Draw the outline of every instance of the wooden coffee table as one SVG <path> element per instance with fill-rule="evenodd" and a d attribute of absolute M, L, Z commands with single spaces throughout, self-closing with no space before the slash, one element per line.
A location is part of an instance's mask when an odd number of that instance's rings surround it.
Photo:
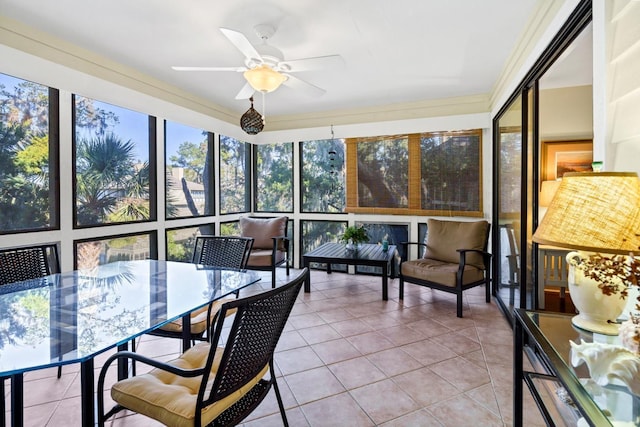
<path fill-rule="evenodd" d="M 390 244 L 387 251 L 383 251 L 381 245 L 373 244 L 360 244 L 358 251 L 347 251 L 344 244 L 340 243 L 325 243 L 319 247 L 303 255 L 303 266 L 308 268 L 311 262 L 327 263 L 327 274 L 332 274 L 331 264 L 341 264 L 382 267 L 382 300 L 388 300 L 388 275 L 390 271 L 393 279 L 396 275 L 394 258 L 396 253 L 396 246 Z M 310 293 L 310 274 L 305 282 L 304 289 L 306 293 Z"/>

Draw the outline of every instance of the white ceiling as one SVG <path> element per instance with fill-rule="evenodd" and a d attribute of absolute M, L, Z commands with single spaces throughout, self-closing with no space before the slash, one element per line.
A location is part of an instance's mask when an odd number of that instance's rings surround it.
<path fill-rule="evenodd" d="M 2 15 L 54 36 L 52 43 L 60 39 L 141 72 L 240 114 L 248 108 L 248 101 L 234 98 L 245 82 L 241 72 L 179 72 L 171 69 L 171 65 L 196 66 L 242 66 L 244 57 L 218 29 L 224 27 L 242 32 L 255 46 L 260 42 L 253 29 L 258 24 L 272 24 L 278 29 L 268 42 L 281 50 L 287 60 L 337 54 L 344 58 L 344 66 L 325 70 L 300 72 L 296 76 L 326 90 L 323 96 L 317 98 L 284 86 L 267 95 L 267 115 L 283 115 L 380 106 L 392 104 L 490 93 L 537 5 L 543 0 L 256 0 L 55 0 L 0 0 L 0 10 Z M 262 100 L 257 96 L 257 108 Z"/>

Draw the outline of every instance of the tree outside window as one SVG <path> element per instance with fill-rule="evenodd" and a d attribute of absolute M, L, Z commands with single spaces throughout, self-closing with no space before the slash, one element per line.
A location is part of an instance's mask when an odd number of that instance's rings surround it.
<path fill-rule="evenodd" d="M 250 175 L 249 171 L 250 157 L 250 144 L 222 135 L 220 135 L 220 168 L 219 175 L 220 189 L 220 213 L 223 214 L 249 212 L 250 208 L 250 200 L 249 196 L 250 192 Z"/>
<path fill-rule="evenodd" d="M 293 212 L 293 143 L 281 143 L 279 144 L 272 144 L 258 145 L 254 146 L 255 172 L 255 211 L 260 212 Z"/>
<path fill-rule="evenodd" d="M 345 202 L 345 147 L 343 139 L 326 139 L 328 140 L 305 141 L 300 143 L 301 151 L 301 176 L 302 212 L 335 213 L 344 212 Z"/>
<path fill-rule="evenodd" d="M 0 74 L 0 234 L 15 232 L 55 228 L 59 227 L 58 218 L 57 195 L 59 188 L 57 183 L 58 173 L 58 152 L 57 115 L 58 91 L 36 83 Z"/>

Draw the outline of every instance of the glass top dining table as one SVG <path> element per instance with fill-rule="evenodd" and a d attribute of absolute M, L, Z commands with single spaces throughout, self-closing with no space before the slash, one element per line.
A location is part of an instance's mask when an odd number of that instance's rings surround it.
<path fill-rule="evenodd" d="M 123 350 L 131 340 L 168 322 L 182 317 L 185 331 L 189 332 L 190 312 L 257 282 L 261 278 L 256 272 L 221 269 L 189 263 L 152 260 L 111 262 L 89 270 L 80 270 L 52 275 L 37 279 L 0 286 L 0 377 L 12 377 L 12 425 L 22 425 L 22 376 L 24 372 L 72 363 L 81 363 L 82 413 L 83 425 L 94 425 L 94 396 L 93 357 L 115 347 Z M 189 335 L 184 333 L 183 341 L 184 349 L 189 347 Z M 119 377 L 127 375 L 120 367 Z"/>

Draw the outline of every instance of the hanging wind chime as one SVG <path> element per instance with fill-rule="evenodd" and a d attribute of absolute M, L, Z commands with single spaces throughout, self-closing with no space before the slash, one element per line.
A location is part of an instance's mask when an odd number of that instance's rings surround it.
<path fill-rule="evenodd" d="M 240 125 L 243 130 L 247 133 L 251 135 L 257 134 L 263 130 L 264 126 L 264 120 L 262 115 L 258 111 L 254 109 L 253 104 L 253 97 L 250 97 L 251 106 L 241 117 L 240 121 Z"/>

